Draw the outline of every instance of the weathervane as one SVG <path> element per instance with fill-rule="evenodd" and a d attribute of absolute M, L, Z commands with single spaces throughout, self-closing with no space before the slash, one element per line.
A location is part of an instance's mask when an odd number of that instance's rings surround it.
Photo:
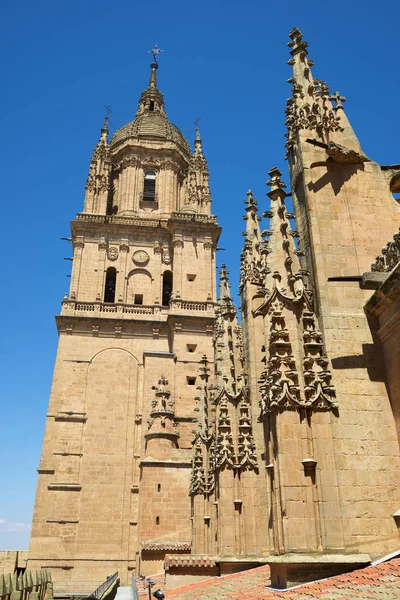
<path fill-rule="evenodd" d="M 153 55 L 154 62 L 158 65 L 157 58 L 158 54 L 159 54 L 164 51 L 160 49 L 156 43 L 153 49 L 148 51 L 150 53 Z"/>
<path fill-rule="evenodd" d="M 194 122 L 194 123 L 197 129 L 199 126 L 199 122 L 201 119 L 202 118 L 197 118 Z"/>

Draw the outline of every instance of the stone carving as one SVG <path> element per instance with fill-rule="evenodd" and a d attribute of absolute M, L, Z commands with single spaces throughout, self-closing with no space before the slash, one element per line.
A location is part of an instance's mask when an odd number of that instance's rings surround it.
<path fill-rule="evenodd" d="M 119 251 L 117 247 L 116 246 L 112 246 L 110 247 L 109 247 L 107 252 L 107 256 L 110 261 L 114 261 L 118 259 L 119 253 Z"/>
<path fill-rule="evenodd" d="M 144 250 L 138 250 L 133 253 L 132 257 L 132 261 L 136 264 L 141 266 L 145 265 L 149 262 L 150 258 L 148 253 Z"/>
<path fill-rule="evenodd" d="M 370 160 L 367 156 L 361 153 L 343 146 L 334 142 L 330 141 L 327 146 L 326 153 L 336 162 L 340 163 L 357 164 L 363 162 L 369 162 Z"/>
<path fill-rule="evenodd" d="M 150 419 L 148 421 L 148 431 L 145 437 L 164 437 L 170 439 L 175 443 L 179 437 L 177 426 L 174 419 L 175 415 L 175 402 L 171 398 L 171 392 L 168 387 L 168 380 L 163 374 L 158 381 L 158 386 L 154 386 L 155 399 L 151 403 Z"/>
<path fill-rule="evenodd" d="M 198 424 L 192 444 L 194 449 L 193 465 L 189 492 L 192 496 L 198 494 L 204 494 L 209 495 L 214 491 L 215 483 L 215 478 L 214 443 L 215 433 L 212 425 L 209 424 L 209 402 L 212 398 L 211 391 L 208 385 L 210 368 L 209 370 L 207 357 L 203 355 L 199 372 L 201 383 L 199 386 L 200 394 L 196 399 L 199 403 L 198 410 Z"/>
<path fill-rule="evenodd" d="M 225 397 L 221 399 L 219 406 L 219 415 L 217 425 L 217 435 L 215 448 L 216 466 L 220 469 L 227 467 L 235 468 L 236 464 L 230 418 L 228 413 L 227 398 Z"/>
<path fill-rule="evenodd" d="M 389 272 L 399 263 L 400 259 L 400 228 L 399 233 L 395 234 L 392 241 L 388 243 L 386 247 L 382 249 L 382 253 L 377 257 L 375 261 L 371 266 L 371 271 L 376 272 Z"/>
<path fill-rule="evenodd" d="M 257 214 L 257 207 L 258 203 L 254 198 L 252 191 L 250 189 L 247 193 L 247 199 L 245 202 L 247 215 L 243 217 L 246 222 L 245 242 L 243 250 L 240 257 L 240 275 L 239 290 L 242 291 L 246 283 L 250 283 L 259 286 L 263 287 L 266 276 L 268 272 L 267 261 L 267 256 L 269 252 L 268 245 L 261 239 L 261 235 L 258 224 L 260 218 Z M 264 236 L 267 233 L 263 232 Z"/>
<path fill-rule="evenodd" d="M 318 329 L 312 306 L 312 296 L 306 286 L 306 272 L 300 268 L 298 259 L 299 253 L 294 243 L 294 238 L 299 234 L 292 230 L 289 219 L 294 216 L 287 212 L 285 204 L 286 195 L 279 170 L 275 167 L 269 173 L 271 179 L 267 183 L 272 190 L 267 194 L 271 200 L 269 237 L 275 265 L 280 269 L 268 275 L 265 286 L 266 292 L 264 301 L 255 313 L 263 315 L 268 334 L 268 347 L 266 351 L 266 366 L 260 378 L 261 405 L 261 419 L 271 411 L 303 408 L 324 409 L 336 409 L 335 391 L 331 383 L 331 375 L 324 349 L 322 334 Z M 301 338 L 299 338 L 298 321 L 301 325 Z M 302 352 L 297 351 L 302 344 Z"/>
<path fill-rule="evenodd" d="M 171 260 L 170 253 L 168 245 L 163 245 L 162 250 L 162 262 L 167 265 L 169 265 L 171 264 Z"/>
<path fill-rule="evenodd" d="M 74 250 L 78 249 L 81 250 L 83 249 L 85 244 L 84 243 L 82 239 L 77 239 L 73 241 L 72 245 Z"/>
<path fill-rule="evenodd" d="M 96 146 L 92 155 L 90 163 L 87 181 L 85 187 L 86 191 L 85 204 L 85 210 L 88 212 L 94 212 L 99 209 L 99 203 L 103 202 L 105 210 L 105 204 L 110 188 L 111 161 L 110 158 L 110 147 L 108 141 L 108 116 L 106 116 L 99 141 Z"/>
<path fill-rule="evenodd" d="M 188 170 L 188 175 L 187 179 L 188 183 L 188 204 L 196 209 L 211 202 L 211 198 L 209 186 L 209 173 L 206 159 L 203 154 L 202 144 L 198 127 L 196 131 L 195 147 Z"/>
<path fill-rule="evenodd" d="M 243 395 L 243 396 L 239 406 L 240 416 L 239 416 L 238 439 L 238 448 L 236 469 L 251 469 L 258 470 L 256 452 L 255 454 L 256 447 L 252 431 L 252 427 L 250 409 L 250 404 L 247 393 Z"/>
<path fill-rule="evenodd" d="M 184 246 L 183 240 L 180 238 L 175 238 L 172 240 L 172 244 L 174 248 L 183 248 Z"/>
<path fill-rule="evenodd" d="M 288 152 L 296 145 L 296 135 L 298 131 L 303 130 L 315 131 L 321 139 L 329 141 L 329 133 L 343 130 L 340 124 L 340 117 L 337 113 L 343 100 L 340 96 L 336 101 L 336 107 L 332 109 L 331 98 L 329 94 L 329 87 L 324 81 L 312 78 L 309 68 L 310 62 L 307 58 L 307 43 L 302 38 L 302 33 L 295 27 L 290 34 L 291 42 L 289 42 L 292 58 L 288 64 L 294 65 L 298 60 L 303 66 L 303 71 L 308 84 L 299 83 L 294 76 L 288 80 L 292 85 L 292 94 L 286 104 L 286 123 L 287 131 L 285 135 L 287 139 L 286 146 Z"/>

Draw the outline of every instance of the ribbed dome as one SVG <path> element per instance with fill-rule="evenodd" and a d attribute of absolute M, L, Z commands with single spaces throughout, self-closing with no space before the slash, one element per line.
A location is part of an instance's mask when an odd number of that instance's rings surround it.
<path fill-rule="evenodd" d="M 114 133 L 110 143 L 112 149 L 124 141 L 130 138 L 141 140 L 145 139 L 154 140 L 171 141 L 175 143 L 186 153 L 191 154 L 190 145 L 179 129 L 174 125 L 170 123 L 164 114 L 149 112 L 145 112 L 134 120 L 128 123 Z"/>

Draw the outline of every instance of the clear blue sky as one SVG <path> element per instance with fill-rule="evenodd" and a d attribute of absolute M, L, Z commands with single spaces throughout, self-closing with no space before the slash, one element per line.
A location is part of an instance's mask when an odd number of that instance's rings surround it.
<path fill-rule="evenodd" d="M 252 187 L 261 209 L 266 210 L 265 184 L 268 169 L 277 164 L 288 179 L 284 148 L 284 108 L 289 92 L 288 33 L 295 24 L 309 43 L 309 56 L 316 62 L 312 72 L 347 97 L 346 110 L 367 154 L 382 164 L 400 163 L 399 0 L 353 0 L 343 3 L 326 0 L 269 0 L 185 2 L 181 0 L 163 2 L 84 0 L 3 0 L 1 10 L 1 110 L 3 207 L 2 212 L 3 256 L 1 306 L 3 342 L 1 346 L 2 396 L 0 450 L 1 461 L 0 548 L 27 548 L 47 404 L 57 343 L 54 315 L 68 286 L 70 246 L 59 238 L 69 234 L 69 221 L 82 207 L 89 160 L 103 121 L 105 104 L 112 105 L 111 126 L 113 131 L 134 117 L 140 92 L 147 86 L 150 58 L 147 52 L 156 43 L 166 51 L 161 55 L 157 81 L 165 96 L 168 117 L 193 141 L 195 120 L 199 116 L 204 148 L 209 162 L 214 211 L 223 227 L 221 262 L 228 263 L 236 296 L 243 225 L 242 218 L 246 190 Z"/>

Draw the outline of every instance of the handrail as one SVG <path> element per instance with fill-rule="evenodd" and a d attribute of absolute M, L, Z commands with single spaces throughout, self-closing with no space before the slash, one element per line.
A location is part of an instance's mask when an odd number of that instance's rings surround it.
<path fill-rule="evenodd" d="M 118 578 L 118 571 L 111 576 L 107 578 L 105 582 L 104 582 L 100 585 L 90 594 L 86 597 L 88 599 L 95 598 L 99 600 Z"/>

